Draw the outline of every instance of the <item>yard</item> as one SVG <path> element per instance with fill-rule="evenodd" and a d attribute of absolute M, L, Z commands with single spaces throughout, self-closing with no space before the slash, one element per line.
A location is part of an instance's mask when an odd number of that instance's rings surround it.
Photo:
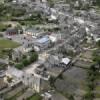
<path fill-rule="evenodd" d="M 21 45 L 17 43 L 10 40 L 5 39 L 1 38 L 3 39 L 0 39 L 0 57 L 3 57 L 7 55 L 8 54 L 7 49 L 12 49 L 17 47 Z"/>

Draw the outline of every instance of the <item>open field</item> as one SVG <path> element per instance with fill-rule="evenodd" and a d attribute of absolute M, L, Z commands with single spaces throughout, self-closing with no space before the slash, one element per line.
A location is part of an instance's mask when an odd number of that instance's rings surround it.
<path fill-rule="evenodd" d="M 1 38 L 3 39 L 0 39 L 0 57 L 3 57 L 7 55 L 8 54 L 6 50 L 4 49 L 12 49 L 17 47 L 21 45 L 17 43 L 10 40 L 5 39 Z M 6 51 L 3 51 L 4 50 Z"/>
<path fill-rule="evenodd" d="M 17 48 L 15 47 L 21 46 L 19 44 L 10 40 L 4 39 L 0 39 L 0 49 L 13 48 Z"/>
<path fill-rule="evenodd" d="M 28 100 L 42 100 L 42 97 L 38 94 L 36 94 L 27 99 Z"/>

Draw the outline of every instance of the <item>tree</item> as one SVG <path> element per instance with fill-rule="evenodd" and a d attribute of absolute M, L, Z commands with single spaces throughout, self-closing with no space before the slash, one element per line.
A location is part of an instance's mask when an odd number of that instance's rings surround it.
<path fill-rule="evenodd" d="M 22 69 L 24 67 L 22 63 L 18 63 L 20 64 L 16 64 L 15 67 L 19 69 Z"/>
<path fill-rule="evenodd" d="M 97 43 L 97 46 L 100 47 L 100 39 Z"/>
<path fill-rule="evenodd" d="M 74 100 L 74 99 L 73 95 L 71 95 L 67 98 L 70 100 Z"/>
<path fill-rule="evenodd" d="M 35 52 L 31 54 L 30 59 L 31 62 L 35 62 L 38 58 L 38 54 Z"/>
<path fill-rule="evenodd" d="M 54 87 L 55 78 L 54 77 L 50 77 L 49 82 L 52 87 Z"/>
<path fill-rule="evenodd" d="M 11 50 L 8 50 L 8 55 L 10 59 L 12 59 L 12 55 L 13 49 L 9 49 Z"/>
<path fill-rule="evenodd" d="M 100 0 L 94 0 L 93 5 L 100 7 Z"/>
<path fill-rule="evenodd" d="M 22 62 L 24 66 L 27 66 L 29 63 L 30 62 L 26 59 L 25 58 Z"/>
<path fill-rule="evenodd" d="M 94 94 L 93 93 L 89 91 L 90 92 L 85 93 L 87 94 L 85 95 L 83 100 L 93 100 L 94 98 Z"/>
<path fill-rule="evenodd" d="M 25 55 L 24 54 L 22 58 L 25 59 L 28 57 Z"/>
<path fill-rule="evenodd" d="M 97 51 L 96 49 L 93 53 L 93 61 L 99 65 L 100 68 L 100 52 L 99 47 Z"/>

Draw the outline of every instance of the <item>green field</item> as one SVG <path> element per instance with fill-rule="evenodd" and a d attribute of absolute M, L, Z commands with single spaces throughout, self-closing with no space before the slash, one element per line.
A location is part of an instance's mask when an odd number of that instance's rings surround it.
<path fill-rule="evenodd" d="M 15 48 L 19 46 L 21 45 L 17 43 L 10 40 L 4 39 L 0 39 L 0 49 L 11 48 Z"/>
<path fill-rule="evenodd" d="M 42 97 L 38 94 L 36 94 L 27 99 L 28 100 L 42 100 Z"/>
<path fill-rule="evenodd" d="M 12 41 L 10 40 L 4 39 L 0 39 L 0 58 L 1 58 L 7 55 L 8 53 L 6 49 L 12 49 L 17 47 L 21 45 L 20 44 Z"/>

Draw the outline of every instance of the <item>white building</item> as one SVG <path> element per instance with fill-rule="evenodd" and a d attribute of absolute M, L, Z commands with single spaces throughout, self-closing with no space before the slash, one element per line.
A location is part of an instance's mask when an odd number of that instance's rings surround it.
<path fill-rule="evenodd" d="M 54 35 L 53 33 L 49 35 L 49 39 L 52 40 L 50 41 L 54 43 L 60 40 L 62 40 L 61 35 L 61 33 L 55 34 Z"/>
<path fill-rule="evenodd" d="M 68 58 L 62 58 L 61 63 L 66 64 L 64 65 L 68 65 L 70 61 L 70 59 Z"/>
<path fill-rule="evenodd" d="M 11 87 L 19 83 L 19 82 L 23 82 L 23 84 L 29 87 L 38 92 L 40 91 L 40 77 L 39 77 L 35 75 L 33 74 L 35 73 L 27 73 L 21 70 L 19 70 L 13 67 L 9 67 L 7 71 L 6 72 L 6 76 L 7 76 L 5 79 L 5 80 L 8 84 L 10 87 Z M 8 77 L 11 78 L 12 78 L 12 82 L 10 83 L 7 82 L 7 78 Z"/>
<path fill-rule="evenodd" d="M 33 28 L 29 28 L 25 30 L 24 34 L 30 36 L 34 37 L 35 38 L 36 38 L 42 35 L 44 32 L 40 30 L 37 30 Z"/>

